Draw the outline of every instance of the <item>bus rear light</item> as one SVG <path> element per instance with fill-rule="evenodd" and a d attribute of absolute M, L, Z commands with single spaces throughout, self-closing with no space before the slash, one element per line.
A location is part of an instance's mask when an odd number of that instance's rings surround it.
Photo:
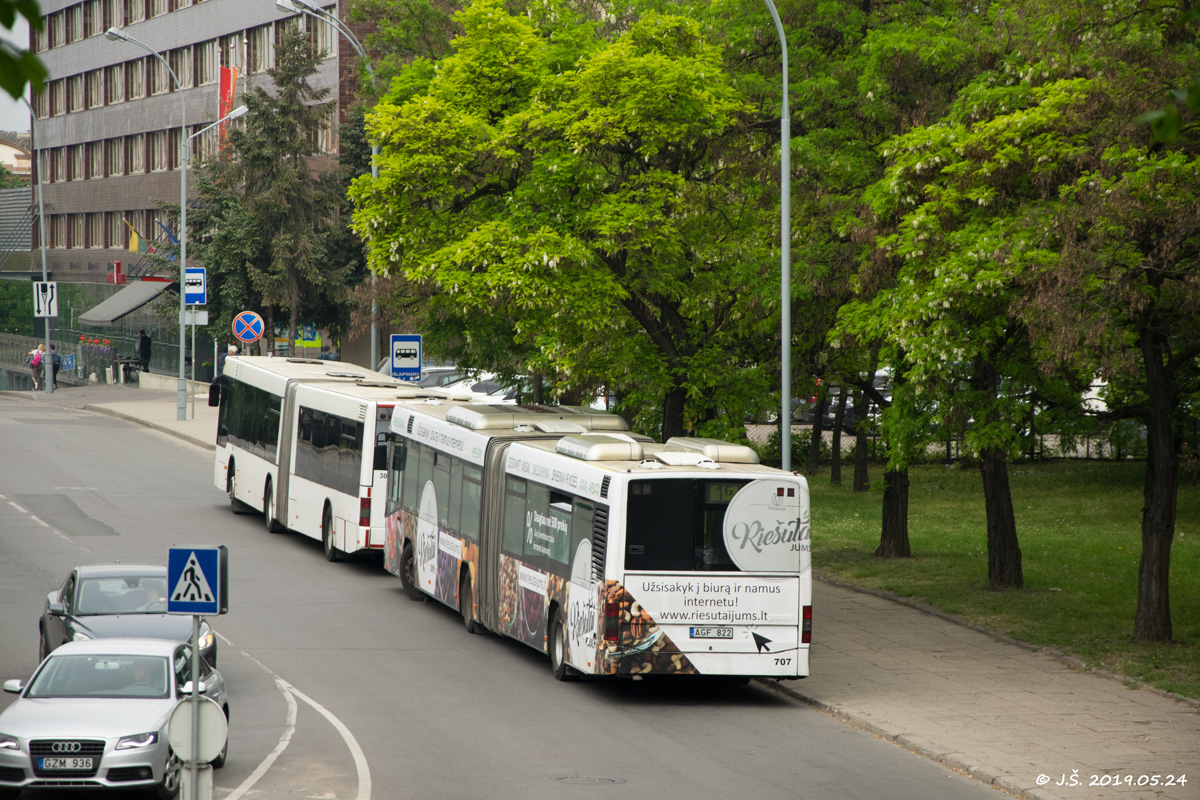
<path fill-rule="evenodd" d="M 619 639 L 621 616 L 620 604 L 617 602 L 606 602 L 605 607 L 604 641 L 608 642 L 617 643 Z"/>
<path fill-rule="evenodd" d="M 802 643 L 806 644 L 811 643 L 812 625 L 812 605 L 803 606 L 802 623 Z"/>
<path fill-rule="evenodd" d="M 368 488 L 366 497 L 360 498 L 360 505 L 359 526 L 370 527 L 371 506 L 370 489 Z"/>

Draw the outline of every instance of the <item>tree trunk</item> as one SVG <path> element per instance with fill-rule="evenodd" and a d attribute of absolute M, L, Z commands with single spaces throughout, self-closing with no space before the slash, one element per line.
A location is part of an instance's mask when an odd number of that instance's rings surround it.
<path fill-rule="evenodd" d="M 810 476 L 815 474 L 818 468 L 822 438 L 822 420 L 827 403 L 827 399 L 823 395 L 819 400 L 815 409 L 810 442 L 807 472 Z"/>
<path fill-rule="evenodd" d="M 683 425 L 686 395 L 685 390 L 681 387 L 675 387 L 665 394 L 663 402 L 662 435 L 663 443 L 675 436 L 686 436 L 687 432 Z"/>
<path fill-rule="evenodd" d="M 841 435 L 843 428 L 847 394 L 846 387 L 843 387 L 836 406 L 831 443 L 831 485 L 841 485 Z"/>
<path fill-rule="evenodd" d="M 869 491 L 868 448 L 868 438 L 865 421 L 858 421 L 856 425 L 853 491 L 859 493 Z"/>
<path fill-rule="evenodd" d="M 267 306 L 264 310 L 264 330 L 263 334 L 258 341 L 261 355 L 265 356 L 273 353 L 274 346 L 275 315 L 273 306 Z"/>
<path fill-rule="evenodd" d="M 988 568 L 989 585 L 993 589 L 1018 588 L 1023 587 L 1022 559 L 1017 537 L 1006 458 L 1002 451 L 992 448 L 983 450 L 980 467 L 983 484 L 987 524 Z"/>
<path fill-rule="evenodd" d="M 904 470 L 885 471 L 882 525 L 880 543 L 873 555 L 882 558 L 906 558 L 911 556 L 911 551 L 908 533 L 908 502 L 910 481 L 908 471 Z"/>
<path fill-rule="evenodd" d="M 1169 600 L 1169 571 L 1177 508 L 1179 436 L 1173 420 L 1174 400 L 1174 377 L 1164 365 L 1164 344 L 1159 336 L 1144 326 L 1140 338 L 1146 373 L 1147 410 L 1144 419 L 1147 430 L 1147 451 L 1142 522 L 1142 551 L 1138 576 L 1138 593 L 1133 638 L 1135 642 L 1169 641 L 1173 636 Z"/>

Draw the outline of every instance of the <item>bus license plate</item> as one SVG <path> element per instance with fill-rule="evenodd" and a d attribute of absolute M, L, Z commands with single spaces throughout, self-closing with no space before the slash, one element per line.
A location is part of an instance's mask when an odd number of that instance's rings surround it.
<path fill-rule="evenodd" d="M 726 627 L 690 627 L 690 638 L 697 639 L 733 639 L 733 629 Z"/>
<path fill-rule="evenodd" d="M 39 759 L 39 770 L 90 770 L 93 766 L 93 758 L 56 758 L 48 757 Z"/>

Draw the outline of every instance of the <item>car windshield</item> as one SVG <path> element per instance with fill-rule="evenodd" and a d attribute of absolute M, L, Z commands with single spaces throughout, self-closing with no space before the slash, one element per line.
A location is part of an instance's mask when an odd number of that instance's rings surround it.
<path fill-rule="evenodd" d="M 167 611 L 167 582 L 165 576 L 131 576 L 86 579 L 81 583 L 75 615 L 101 615 L 147 613 L 161 614 Z"/>
<path fill-rule="evenodd" d="M 97 697 L 120 698 L 168 698 L 168 660 L 161 656 L 109 655 L 65 655 L 53 654 L 32 681 L 26 696 L 33 698 Z"/>

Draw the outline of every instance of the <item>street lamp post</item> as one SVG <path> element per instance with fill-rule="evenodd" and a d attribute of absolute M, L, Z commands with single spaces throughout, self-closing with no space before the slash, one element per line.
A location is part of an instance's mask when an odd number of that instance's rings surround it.
<path fill-rule="evenodd" d="M 186 217 L 187 201 L 186 178 L 187 168 L 185 156 L 188 141 L 183 87 L 176 74 L 162 55 L 148 45 L 116 27 L 110 27 L 105 36 L 112 41 L 123 41 L 137 45 L 154 56 L 164 65 L 174 81 L 180 96 L 181 119 L 180 152 L 180 223 L 179 228 L 180 250 L 179 277 L 179 356 L 177 390 L 177 420 L 185 420 L 187 415 L 187 384 L 185 370 L 185 303 L 184 278 L 186 263 L 187 222 Z"/>
<path fill-rule="evenodd" d="M 43 160 L 41 151 L 35 147 L 35 151 L 37 158 L 38 182 L 39 228 L 42 277 L 43 284 L 48 282 L 47 257 L 46 250 L 46 223 L 44 211 L 43 183 Z M 46 354 L 43 360 L 43 382 L 46 393 L 52 393 L 54 389 L 53 359 L 50 350 L 51 346 L 50 317 L 45 317 L 45 334 Z M 37 133 L 36 114 L 28 99 L 22 96 L 22 100 L 30 111 L 31 119 L 31 129 L 35 145 L 40 145 Z"/>
<path fill-rule="evenodd" d="M 764 0 L 773 19 L 781 45 L 782 57 L 781 169 L 781 417 L 781 468 L 787 471 L 791 469 L 791 379 L 790 248 L 790 121 L 788 91 L 788 49 L 784 30 L 775 5 L 772 0 Z"/>
<path fill-rule="evenodd" d="M 276 0 L 276 6 L 286 12 L 304 14 L 331 24 L 349 41 L 368 72 L 372 85 L 372 90 L 376 95 L 378 91 L 375 74 L 364 47 L 348 26 L 335 16 L 319 6 L 311 0 Z M 368 366 L 372 370 L 376 370 L 378 359 L 377 305 L 373 290 L 371 302 L 370 325 L 370 361 Z M 378 166 L 378 144 L 372 143 L 371 175 L 374 181 L 379 177 Z M 376 277 L 372 272 L 371 279 L 373 289 L 376 282 Z"/>
<path fill-rule="evenodd" d="M 236 119 L 247 113 L 248 109 L 245 105 L 241 105 L 216 121 L 187 137 L 183 150 L 185 161 L 190 164 L 191 151 L 190 142 L 215 127 L 227 121 Z M 191 377 L 194 383 L 196 362 L 195 332 L 196 324 L 193 318 L 192 331 L 192 346 L 193 356 Z M 193 392 L 191 416 L 195 420 L 195 396 Z"/>

